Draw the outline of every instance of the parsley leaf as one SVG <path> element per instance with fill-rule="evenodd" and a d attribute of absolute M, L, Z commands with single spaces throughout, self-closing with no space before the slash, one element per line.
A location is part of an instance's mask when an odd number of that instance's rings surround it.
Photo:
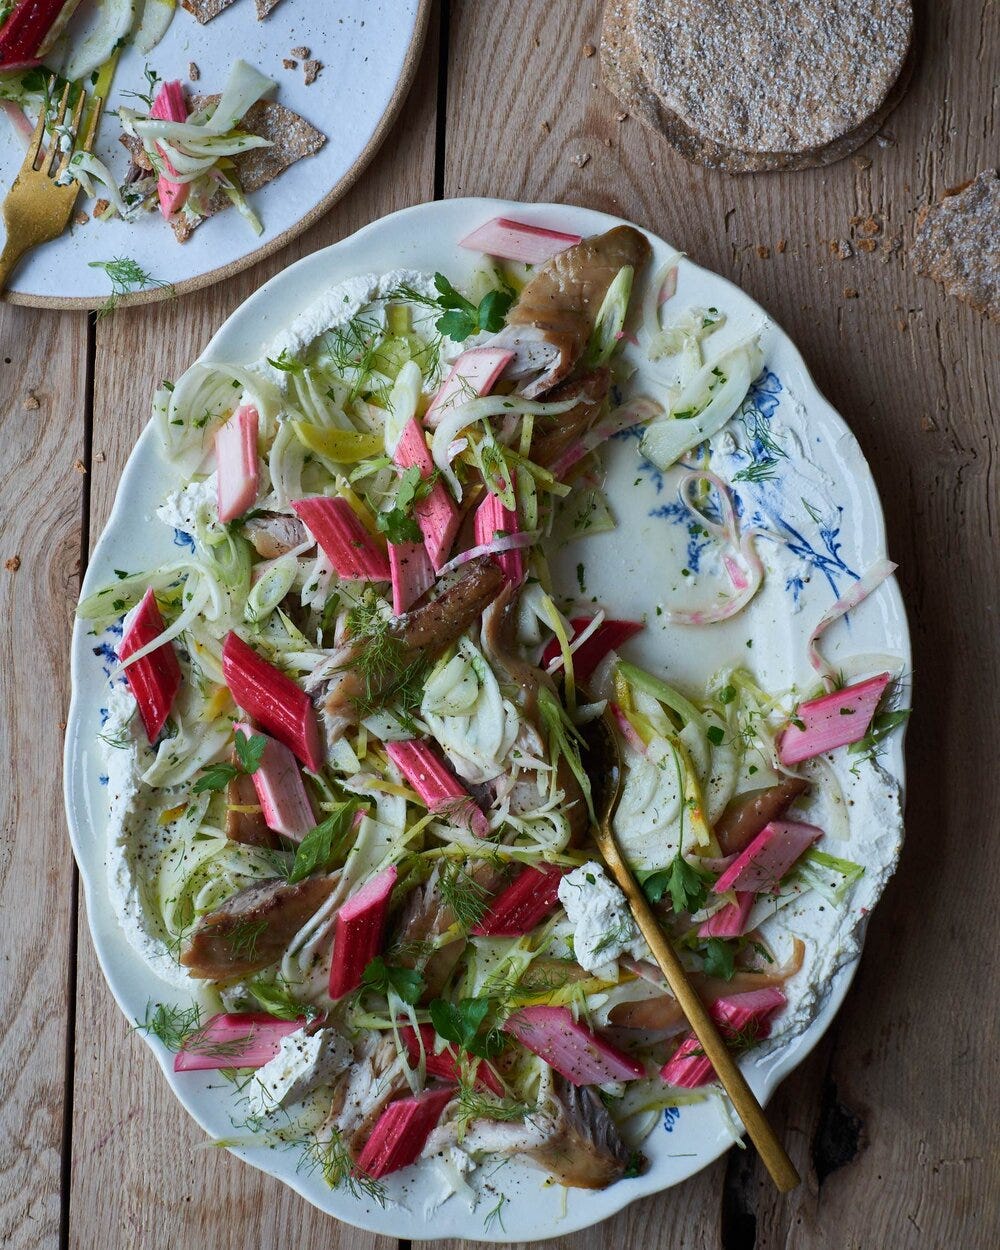
<path fill-rule="evenodd" d="M 418 1002 L 425 987 L 424 978 L 418 970 L 395 966 L 386 963 L 381 956 L 377 956 L 367 966 L 362 976 L 362 985 L 387 995 L 390 990 L 406 1003 L 414 1005 Z"/>
<path fill-rule="evenodd" d="M 706 732 L 708 739 L 712 745 L 717 746 L 721 745 L 725 737 L 725 732 L 721 725 L 709 725 Z"/>
<path fill-rule="evenodd" d="M 288 879 L 290 885 L 302 880 L 316 871 L 324 869 L 331 858 L 337 845 L 350 831 L 357 808 L 354 802 L 346 801 L 338 806 L 326 819 L 305 835 L 298 848 Z"/>
<path fill-rule="evenodd" d="M 513 294 L 507 291 L 495 290 L 488 291 L 477 306 L 459 293 L 443 274 L 435 273 L 434 284 L 439 294 L 437 303 L 445 311 L 435 324 L 438 332 L 458 343 L 480 331 L 494 332 L 500 329 L 513 301 Z"/>
<path fill-rule="evenodd" d="M 235 737 L 234 745 L 239 766 L 242 772 L 249 774 L 256 772 L 260 766 L 263 754 L 267 745 L 267 739 L 264 735 L 256 734 L 248 737 L 238 731 Z"/>
<path fill-rule="evenodd" d="M 234 765 L 226 763 L 220 763 L 207 767 L 192 787 L 192 793 L 199 794 L 208 791 L 221 791 L 237 776 L 239 771 Z"/>
<path fill-rule="evenodd" d="M 735 973 L 735 952 L 733 946 L 725 940 L 720 938 L 710 938 L 706 943 L 702 951 L 704 959 L 704 971 L 709 976 L 719 978 L 727 981 L 732 979 Z"/>
<path fill-rule="evenodd" d="M 437 475 L 424 479 L 419 466 L 413 465 L 406 469 L 400 479 L 392 508 L 376 513 L 376 523 L 379 531 L 385 534 L 390 542 L 396 543 L 421 541 L 421 531 L 412 514 L 414 504 L 425 498 L 432 488 Z"/>
<path fill-rule="evenodd" d="M 675 911 L 697 912 L 704 904 L 708 889 L 708 879 L 678 854 L 667 868 L 650 873 L 642 880 L 642 889 L 651 903 L 659 903 L 668 892 Z"/>
<path fill-rule="evenodd" d="M 484 997 L 471 997 L 452 1003 L 442 999 L 436 999 L 430 1003 L 430 1016 L 435 1029 L 440 1036 L 476 1056 L 488 1059 L 496 1055 L 503 1046 L 505 1040 L 498 1030 L 489 1030 L 481 1035 L 479 1031 L 491 1007 L 491 999 Z"/>

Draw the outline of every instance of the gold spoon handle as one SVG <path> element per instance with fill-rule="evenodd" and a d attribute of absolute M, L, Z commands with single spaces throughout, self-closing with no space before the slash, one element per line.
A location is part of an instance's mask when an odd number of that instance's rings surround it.
<path fill-rule="evenodd" d="M 688 976 L 675 951 L 660 928 L 655 916 L 613 838 L 602 832 L 598 834 L 598 843 L 605 859 L 626 896 L 639 927 L 696 1036 L 780 1192 L 787 1193 L 799 1185 L 801 1177 L 770 1125 L 761 1106 Z"/>

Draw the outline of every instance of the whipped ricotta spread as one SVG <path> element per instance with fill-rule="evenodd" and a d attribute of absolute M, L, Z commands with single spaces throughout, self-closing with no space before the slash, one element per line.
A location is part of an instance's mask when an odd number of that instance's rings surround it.
<path fill-rule="evenodd" d="M 617 978 L 617 959 L 627 953 L 639 958 L 648 958 L 648 949 L 632 918 L 624 894 L 617 885 L 608 878 L 603 867 L 594 861 L 589 862 L 565 875 L 559 882 L 558 894 L 572 928 L 574 957 L 581 966 L 601 979 L 612 981 Z"/>

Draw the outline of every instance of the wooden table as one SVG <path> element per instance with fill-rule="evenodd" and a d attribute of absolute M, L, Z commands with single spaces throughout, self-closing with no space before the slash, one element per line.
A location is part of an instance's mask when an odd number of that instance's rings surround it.
<path fill-rule="evenodd" d="M 153 382 L 180 374 L 226 315 L 281 267 L 392 210 L 436 197 L 483 194 L 581 203 L 632 218 L 747 289 L 793 335 L 823 389 L 859 436 L 881 490 L 914 636 L 917 710 L 909 735 L 908 839 L 900 868 L 871 924 L 863 962 L 846 1004 L 821 1045 L 775 1097 L 771 1114 L 806 1180 L 790 1199 L 777 1199 L 752 1151 L 735 1150 L 697 1178 L 564 1243 L 585 1250 L 606 1244 L 732 1250 L 769 1247 L 991 1250 L 1000 1243 L 997 1111 L 997 858 L 1000 557 L 997 328 L 906 269 L 905 252 L 916 207 L 997 160 L 1000 6 L 990 0 L 921 3 L 921 53 L 912 87 L 880 137 L 854 158 L 813 172 L 733 178 L 687 164 L 620 109 L 598 82 L 599 4 L 565 0 L 447 0 L 435 10 L 421 70 L 399 122 L 360 185 L 324 220 L 288 249 L 232 281 L 185 298 L 100 319 L 0 305 L 0 509 L 0 682 L 2 973 L 0 977 L 0 1242 L 10 1250 L 328 1248 L 391 1250 L 388 1241 L 336 1224 L 271 1179 L 204 1144 L 111 999 L 93 955 L 66 833 L 59 782 L 63 723 L 69 698 L 68 641 L 80 574 L 110 508 L 123 463 L 148 416 Z M 830 241 L 857 241 L 869 216 L 877 222 L 876 250 L 836 259 Z"/>

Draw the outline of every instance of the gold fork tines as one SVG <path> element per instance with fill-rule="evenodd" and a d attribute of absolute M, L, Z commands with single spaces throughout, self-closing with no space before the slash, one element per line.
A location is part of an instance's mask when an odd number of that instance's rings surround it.
<path fill-rule="evenodd" d="M 93 99 L 83 145 L 76 144 L 87 101 L 85 90 L 81 87 L 68 126 L 65 121 L 69 100 L 71 84 L 66 83 L 51 125 L 51 140 L 47 149 L 42 149 L 48 117 L 48 107 L 42 108 L 20 170 L 1 208 L 7 233 L 0 259 L 0 292 L 13 268 L 29 249 L 58 237 L 68 225 L 80 187 L 74 179 L 60 182 L 67 171 L 74 152 L 92 150 L 103 101 L 98 97 Z M 48 88 L 51 93 L 56 81 L 52 77 Z"/>

